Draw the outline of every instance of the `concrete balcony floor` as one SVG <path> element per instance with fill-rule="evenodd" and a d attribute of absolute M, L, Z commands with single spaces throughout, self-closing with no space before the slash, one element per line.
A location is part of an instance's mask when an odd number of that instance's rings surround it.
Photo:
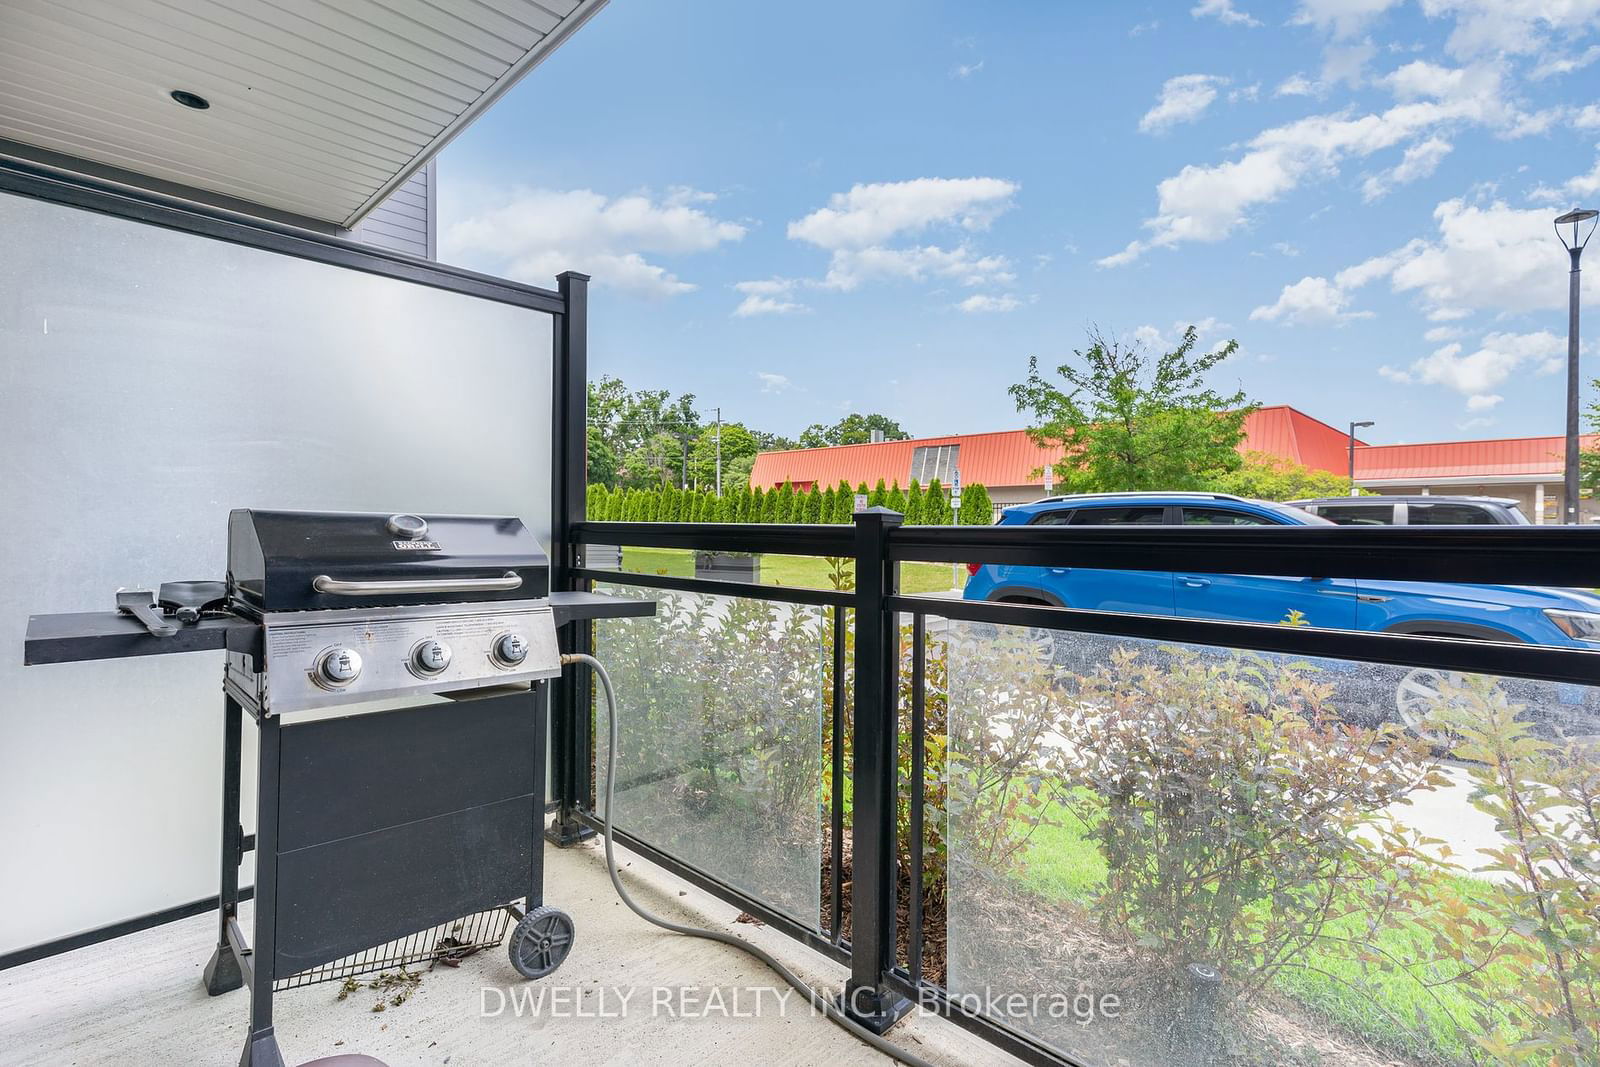
<path fill-rule="evenodd" d="M 639 920 L 617 900 L 605 875 L 603 855 L 594 843 L 570 850 L 547 849 L 546 901 L 572 914 L 578 931 L 572 952 L 559 972 L 539 982 L 524 982 L 511 967 L 503 949 L 470 957 L 457 969 L 428 970 L 408 1001 L 372 1012 L 380 994 L 365 988 L 339 1002 L 337 982 L 284 991 L 275 998 L 275 1025 L 286 1062 L 294 1064 L 338 1053 L 365 1053 L 396 1067 L 448 1064 L 469 1067 L 538 1063 L 649 1065 L 760 1063 L 764 1066 L 892 1063 L 791 996 L 782 1015 L 775 1009 L 785 984 L 758 962 L 726 946 L 663 932 Z M 248 1019 L 245 991 L 208 998 L 199 979 L 215 938 L 215 914 L 205 914 L 0 973 L 0 1065 L 45 1064 L 231 1065 L 238 1062 Z M 726 928 L 765 947 L 820 989 L 838 989 L 846 970 L 771 929 L 733 922 L 736 912 L 703 892 L 618 849 L 618 860 L 637 899 L 651 910 L 682 921 Z M 944 1019 L 913 1014 L 891 1031 L 893 1041 L 935 1063 L 988 1066 L 1018 1062 Z M 583 1005 L 584 1018 L 550 998 L 542 1010 L 492 1012 L 500 1001 L 492 990 L 536 996 L 545 985 Z M 701 1018 L 672 1018 L 665 1006 L 650 1006 L 655 987 L 670 990 L 671 1004 L 702 1010 L 719 989 L 728 1013 L 694 1010 Z M 613 1012 L 626 989 L 635 989 L 625 1016 L 593 1017 L 600 1006 Z M 731 1018 L 737 992 L 741 1010 L 751 1011 L 760 997 L 760 1015 Z"/>

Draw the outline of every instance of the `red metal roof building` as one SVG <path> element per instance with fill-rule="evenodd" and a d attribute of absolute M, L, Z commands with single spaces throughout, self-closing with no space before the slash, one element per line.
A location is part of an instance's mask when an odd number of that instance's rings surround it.
<path fill-rule="evenodd" d="M 769 488 L 789 481 L 801 489 L 819 485 L 892 483 L 910 484 L 921 453 L 923 469 L 949 485 L 951 469 L 958 466 L 964 483 L 982 483 L 997 502 L 1013 503 L 1036 497 L 1043 490 L 1042 468 L 1061 459 L 1062 448 L 1038 446 L 1023 429 L 1007 431 L 761 453 L 755 461 L 750 480 L 753 487 Z M 1301 464 L 1340 473 L 1347 469 L 1347 434 L 1286 405 L 1259 409 L 1247 418 L 1241 451 L 1259 451 L 1281 456 Z M 925 485 L 932 477 L 915 478 Z"/>
<path fill-rule="evenodd" d="M 998 506 L 1023 502 L 1043 496 L 1042 467 L 1060 459 L 1062 449 L 1041 447 L 1022 430 L 1007 431 L 761 453 L 755 460 L 750 485 L 767 489 L 790 481 L 796 486 L 856 484 L 930 482 L 934 476 L 947 486 L 956 467 L 964 483 L 983 483 Z M 1559 516 L 1564 438 L 1553 436 L 1378 446 L 1356 441 L 1356 483 L 1383 494 L 1428 493 L 1499 496 L 1516 499 L 1535 522 L 1554 521 Z M 1247 419 L 1241 451 L 1262 452 L 1337 474 L 1348 471 L 1348 433 L 1287 405 L 1261 408 Z M 1584 437 L 1583 448 L 1594 447 L 1596 437 Z"/>

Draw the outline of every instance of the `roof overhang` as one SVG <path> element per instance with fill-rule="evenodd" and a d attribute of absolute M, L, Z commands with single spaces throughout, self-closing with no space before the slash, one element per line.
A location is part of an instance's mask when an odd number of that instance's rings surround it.
<path fill-rule="evenodd" d="M 0 155 L 281 221 L 305 221 L 320 229 L 352 227 L 599 10 L 607 0 L 305 0 L 286 5 L 200 0 L 170 6 L 144 0 L 5 0 L 0 5 Z M 199 96 L 210 105 L 199 111 L 174 100 L 174 90 Z"/>
<path fill-rule="evenodd" d="M 1547 473 L 1452 475 L 1440 475 L 1420 474 L 1412 476 L 1378 477 L 1366 477 L 1358 472 L 1355 481 L 1361 487 L 1374 487 L 1424 485 L 1470 485 L 1559 483 L 1563 479 L 1560 472 Z"/>

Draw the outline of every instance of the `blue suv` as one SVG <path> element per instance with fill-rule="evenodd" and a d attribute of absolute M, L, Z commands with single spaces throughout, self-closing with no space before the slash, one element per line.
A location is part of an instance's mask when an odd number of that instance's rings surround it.
<path fill-rule="evenodd" d="M 1086 609 L 1245 622 L 1281 623 L 1292 617 L 1318 627 L 1600 649 L 1600 596 L 1567 589 L 1369 579 L 1312 578 L 1002 565 L 971 565 L 965 599 L 1048 605 Z M 1290 506 L 1209 493 L 1124 493 L 1058 497 L 1004 509 L 998 525 L 1192 526 L 1332 525 L 1329 521 Z M 1398 681 L 1394 700 L 1401 720 L 1419 732 L 1437 698 L 1438 674 L 1411 670 Z M 1582 702 L 1581 687 L 1560 687 L 1562 702 Z"/>

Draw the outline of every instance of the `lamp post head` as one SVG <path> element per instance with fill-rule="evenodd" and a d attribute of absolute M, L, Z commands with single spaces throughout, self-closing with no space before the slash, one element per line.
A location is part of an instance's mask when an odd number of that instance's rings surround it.
<path fill-rule="evenodd" d="M 1553 222 L 1558 238 L 1569 252 L 1577 253 L 1582 251 L 1596 228 L 1595 221 L 1600 212 L 1593 209 L 1575 209 L 1559 216 Z M 1571 240 L 1562 232 L 1561 226 L 1571 225 Z M 1579 233 L 1584 222 L 1590 222 L 1589 227 L 1580 240 Z"/>

